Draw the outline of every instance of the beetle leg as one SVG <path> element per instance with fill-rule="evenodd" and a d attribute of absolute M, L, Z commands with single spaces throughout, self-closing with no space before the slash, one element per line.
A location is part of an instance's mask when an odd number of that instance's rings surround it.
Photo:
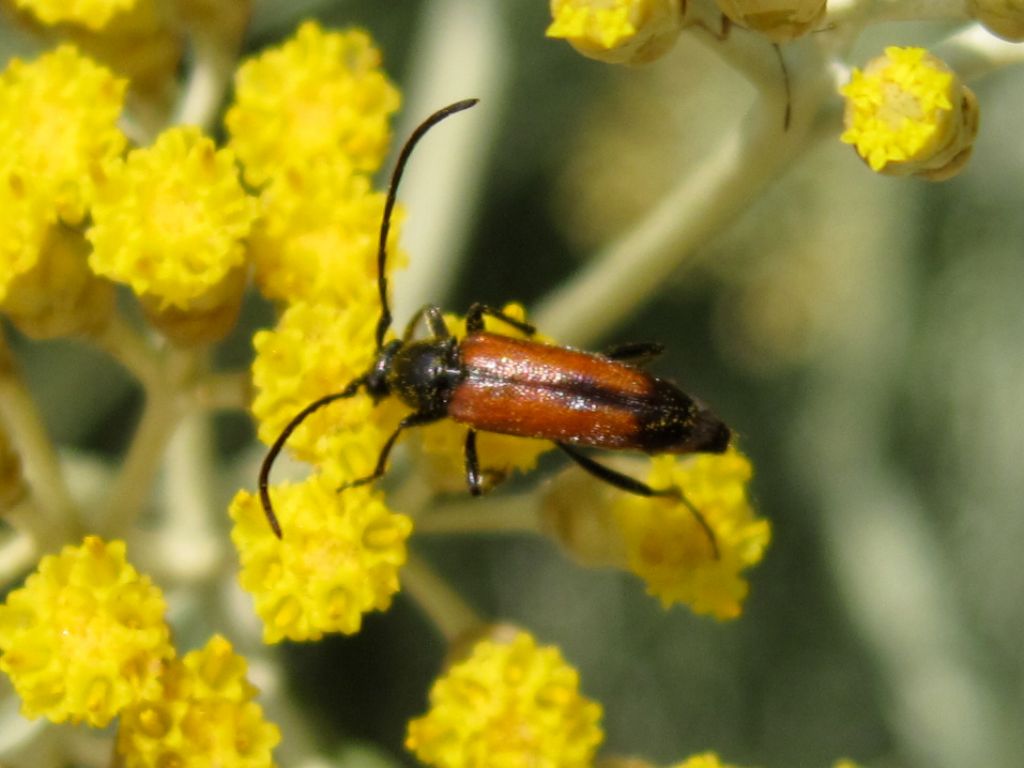
<path fill-rule="evenodd" d="M 610 359 L 640 366 L 656 358 L 664 352 L 664 345 L 656 342 L 634 342 L 617 345 L 605 352 L 604 356 Z"/>
<path fill-rule="evenodd" d="M 477 434 L 475 430 L 469 429 L 466 434 L 465 447 L 465 463 L 466 479 L 469 491 L 474 496 L 480 496 L 483 492 L 479 462 L 476 445 L 476 438 Z"/>
<path fill-rule="evenodd" d="M 707 536 L 712 548 L 715 559 L 719 559 L 720 555 L 715 535 L 703 514 L 688 500 L 683 492 L 677 488 L 655 489 L 644 483 L 601 464 L 582 453 L 566 443 L 558 442 L 557 445 L 575 462 L 585 471 L 619 489 L 637 495 L 647 497 L 664 497 L 673 498 L 683 503 L 690 511 Z"/>
<path fill-rule="evenodd" d="M 513 318 L 501 311 L 481 303 L 473 303 L 467 312 L 465 321 L 467 333 L 474 333 L 484 330 L 483 316 L 487 315 L 500 320 L 529 336 L 533 336 L 536 332 L 535 327 L 525 322 Z"/>
<path fill-rule="evenodd" d="M 415 412 L 404 417 L 384 444 L 379 454 L 376 466 L 372 474 L 343 484 L 337 488 L 337 493 L 350 488 L 365 485 L 378 479 L 385 474 L 389 456 L 398 438 L 403 431 L 409 428 L 430 423 L 443 418 L 443 414 L 438 415 L 433 412 Z"/>
<path fill-rule="evenodd" d="M 417 325 L 421 319 L 426 319 L 426 323 L 431 336 L 438 338 L 448 338 L 450 334 L 439 307 L 435 305 L 424 305 L 414 314 L 407 324 L 403 334 L 403 342 L 410 341 Z"/>

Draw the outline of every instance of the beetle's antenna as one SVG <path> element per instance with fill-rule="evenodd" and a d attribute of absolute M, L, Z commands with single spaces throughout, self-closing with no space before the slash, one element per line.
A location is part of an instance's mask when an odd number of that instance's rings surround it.
<path fill-rule="evenodd" d="M 365 382 L 365 377 L 360 377 L 349 384 L 344 390 L 324 396 L 311 403 L 301 410 L 284 428 L 271 446 L 263 460 L 260 468 L 258 480 L 259 494 L 262 506 L 270 526 L 277 538 L 282 538 L 282 531 L 278 520 L 273 510 L 268 488 L 269 475 L 276 458 L 292 433 L 306 418 L 316 411 L 334 401 L 354 396 L 358 390 Z"/>
<path fill-rule="evenodd" d="M 378 282 L 381 305 L 381 312 L 376 331 L 376 342 L 378 350 L 383 347 L 384 338 L 392 322 L 392 317 L 389 307 L 387 293 L 387 279 L 385 270 L 387 238 L 389 233 L 392 213 L 396 201 L 397 191 L 406 163 L 419 140 L 435 125 L 451 115 L 469 108 L 478 103 L 479 99 L 468 99 L 454 103 L 439 110 L 431 115 L 414 130 L 405 143 L 400 152 L 390 181 L 381 224 L 378 251 Z"/>

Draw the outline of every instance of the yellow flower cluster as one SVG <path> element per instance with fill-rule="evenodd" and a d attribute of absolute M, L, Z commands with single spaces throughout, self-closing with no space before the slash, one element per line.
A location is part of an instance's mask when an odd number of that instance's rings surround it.
<path fill-rule="evenodd" d="M 14 58 L 0 76 L 0 146 L 5 147 L 0 166 L 0 204 L 5 212 L 0 225 L 0 302 L 4 302 L 10 293 L 17 292 L 14 281 L 40 265 L 44 243 L 51 227 L 60 219 L 72 225 L 82 221 L 94 193 L 92 181 L 103 164 L 121 152 L 127 140 L 116 126 L 124 99 L 125 84 L 108 70 L 83 57 L 72 46 L 62 46 L 30 63 Z"/>
<path fill-rule="evenodd" d="M 160 590 L 125 561 L 125 543 L 118 541 L 107 543 L 90 535 L 81 546 L 67 546 L 57 555 L 45 556 L 23 587 L 10 593 L 0 609 L 0 668 L 9 676 L 23 704 L 26 717 L 44 716 L 53 721 L 84 721 L 93 726 L 104 727 L 127 705 L 142 697 L 156 695 L 161 687 L 158 678 L 164 662 L 174 655 L 164 617 L 165 604 Z"/>
<path fill-rule="evenodd" d="M 160 135 L 153 146 L 138 149 L 121 159 L 127 140 L 116 126 L 124 101 L 125 83 L 66 44 L 32 62 L 13 61 L 0 76 L 0 140 L 7 150 L 0 166 L 0 202 L 10 214 L 0 226 L 0 298 L 6 311 L 26 332 L 40 336 L 96 330 L 107 318 L 111 299 L 97 275 L 130 285 L 139 294 L 148 313 L 194 313 L 200 324 L 215 316 L 221 323 L 211 332 L 184 332 L 161 326 L 175 341 L 190 342 L 215 338 L 233 322 L 244 283 L 244 240 L 258 214 L 258 204 L 242 190 L 231 151 L 219 150 L 195 128 L 172 127 Z M 49 234 L 58 220 L 78 227 L 89 214 L 92 222 L 87 234 L 93 248 L 85 265 L 86 247 Z M 74 292 L 65 286 L 47 300 L 46 289 L 65 283 L 78 286 Z"/>
<path fill-rule="evenodd" d="M 380 313 L 377 283 L 377 248 L 385 195 L 374 190 L 367 174 L 379 168 L 390 136 L 389 117 L 398 107 L 399 95 L 380 69 L 380 54 L 363 31 L 325 32 L 315 23 L 305 23 L 291 40 L 245 63 L 236 74 L 236 99 L 225 119 L 231 142 L 249 182 L 261 186 L 261 218 L 250 239 L 250 251 L 260 292 L 284 308 L 275 328 L 255 334 L 252 373 L 255 395 L 251 406 L 260 439 L 270 445 L 303 407 L 340 390 L 367 371 L 376 353 L 375 327 Z M 253 595 L 268 641 L 316 639 L 326 632 L 357 632 L 363 612 L 386 608 L 398 587 L 397 570 L 405 561 L 404 542 L 412 527 L 406 517 L 392 514 L 369 488 L 336 493 L 337 487 L 373 471 L 379 451 L 404 411 L 394 399 L 377 406 L 363 394 L 332 404 L 311 416 L 290 438 L 286 447 L 302 460 L 314 463 L 318 471 L 302 484 L 274 486 L 271 491 L 284 533 L 283 542 L 273 537 L 256 498 L 243 492 L 233 502 L 234 541 L 242 563 L 241 585 Z M 388 269 L 402 264 L 397 227 L 402 213 L 395 211 L 388 247 Z"/>
<path fill-rule="evenodd" d="M 261 195 L 263 214 L 250 243 L 257 284 L 266 297 L 275 301 L 344 304 L 368 301 L 379 311 L 377 295 L 377 248 L 385 195 L 374 190 L 368 177 L 355 171 L 347 157 L 340 155 L 331 161 L 285 172 L 274 178 Z M 399 209 L 393 215 L 388 247 L 388 271 L 403 265 L 404 257 L 398 249 L 397 225 L 402 220 Z"/>
<path fill-rule="evenodd" d="M 315 475 L 300 484 L 275 486 L 271 494 L 284 534 L 280 540 L 269 529 L 257 496 L 240 490 L 228 510 L 234 522 L 231 536 L 242 558 L 241 585 L 254 595 L 257 613 L 264 619 L 264 642 L 319 639 L 325 632 L 355 633 L 360 629 L 363 612 L 386 609 L 399 586 L 397 572 L 406 560 L 405 542 L 413 526 L 406 516 L 389 512 L 378 493 L 366 487 L 352 488 L 341 494 L 323 475 Z"/>
<path fill-rule="evenodd" d="M 888 47 L 884 56 L 872 60 L 863 71 L 854 69 L 851 81 L 839 90 L 846 99 L 845 132 L 840 136 L 843 142 L 854 145 L 858 153 L 874 171 L 898 175 L 914 173 L 935 180 L 947 178 L 961 169 L 968 158 L 977 129 L 977 109 L 973 94 L 963 86 L 947 67 L 924 49 Z"/>
<path fill-rule="evenodd" d="M 433 464 L 431 478 L 439 487 L 452 490 L 465 490 L 465 468 L 464 449 L 466 426 L 445 420 L 415 430 L 418 443 L 424 454 Z M 477 441 L 477 449 L 485 479 L 493 483 L 499 482 L 513 471 L 525 472 L 534 468 L 540 455 L 554 447 L 550 441 L 508 436 L 490 433 L 479 433 Z M 523 333 L 499 319 L 484 316 L 485 329 L 508 336 L 523 337 Z M 465 336 L 465 318 L 446 313 L 444 318 L 449 331 L 458 338 Z M 506 315 L 521 321 L 526 321 L 525 309 L 520 305 L 512 303 L 504 306 L 502 310 Z M 546 336 L 533 336 L 537 341 L 547 341 Z"/>
<path fill-rule="evenodd" d="M 49 25 L 68 23 L 80 25 L 92 30 L 103 29 L 115 15 L 133 8 L 138 0 L 15 0 L 15 5 L 20 9 L 30 11 L 39 21 Z"/>
<path fill-rule="evenodd" d="M 92 209 L 94 224 L 86 234 L 94 247 L 88 261 L 96 273 L 131 286 L 138 295 L 154 299 L 161 308 L 173 307 L 185 309 L 223 282 L 229 271 L 244 263 L 243 241 L 257 216 L 257 203 L 241 188 L 232 151 L 219 149 L 195 127 L 170 128 L 162 133 L 153 146 L 131 151 L 125 160 L 108 163 Z"/>
<path fill-rule="evenodd" d="M 123 714 L 118 736 L 117 749 L 126 768 L 148 768 L 152 766 L 179 766 L 183 768 L 212 768 L 216 766 L 233 766 L 239 768 L 269 768 L 274 765 L 271 752 L 280 740 L 279 728 L 264 720 L 261 708 L 253 699 L 258 690 L 246 680 L 246 660 L 236 654 L 227 640 L 217 634 L 203 648 L 171 662 L 162 676 L 159 693 L 136 701 Z"/>
<path fill-rule="evenodd" d="M 672 47 L 681 31 L 682 7 L 680 0 L 550 0 L 552 22 L 545 32 L 548 37 L 565 39 L 581 54 L 604 62 L 637 64 L 648 62 L 662 55 Z"/>
<path fill-rule="evenodd" d="M 166 604 L 160 589 L 126 562 L 125 543 L 88 536 L 80 546 L 67 546 L 58 554 L 44 557 L 24 586 L 11 592 L 0 609 L 0 668 L 9 676 L 27 717 L 44 716 L 55 723 L 69 720 L 103 728 L 120 715 L 118 750 L 126 768 L 150 766 L 269 768 L 273 764 L 270 752 L 280 738 L 277 727 L 264 721 L 260 707 L 253 701 L 257 691 L 245 678 L 246 664 L 223 638 L 214 636 L 204 649 L 176 659 L 165 617 Z"/>
<path fill-rule="evenodd" d="M 366 33 L 359 31 L 326 34 L 316 23 L 303 23 L 292 40 L 249 61 L 238 70 L 235 82 L 235 101 L 225 117 L 231 144 L 245 167 L 246 179 L 257 186 L 293 167 L 304 167 L 324 161 L 331 162 L 340 153 L 347 157 L 358 172 L 378 169 L 390 140 L 389 116 L 399 108 L 400 96 L 380 70 L 380 54 Z"/>
<path fill-rule="evenodd" d="M 482 766 L 532 766 L 536 768 L 583 768 L 591 765 L 595 751 L 603 739 L 600 705 L 580 695 L 578 673 L 564 661 L 556 647 L 538 647 L 532 636 L 522 632 L 506 644 L 487 639 L 476 644 L 468 658 L 452 666 L 430 689 L 430 711 L 409 723 L 406 745 L 424 763 L 441 768 L 478 768 Z"/>
<path fill-rule="evenodd" d="M 73 46 L 63 45 L 31 62 L 13 59 L 0 76 L 0 143 L 4 148 L 4 173 L 19 175 L 26 186 L 45 199 L 49 207 L 66 222 L 77 225 L 84 217 L 92 194 L 91 183 L 104 163 L 122 153 L 127 140 L 117 126 L 123 103 L 126 83 L 108 70 L 78 53 Z"/>
<path fill-rule="evenodd" d="M 271 443 L 296 413 L 312 401 L 340 389 L 367 370 L 374 354 L 374 332 L 378 310 L 375 296 L 347 305 L 297 303 L 287 308 L 274 330 L 258 332 L 254 338 L 256 356 L 252 366 L 255 395 L 251 408 L 258 422 L 260 440 Z M 315 463 L 345 461 L 351 472 L 347 479 L 363 476 L 372 470 L 377 452 L 394 423 L 394 400 L 376 409 L 368 396 L 361 395 L 336 402 L 309 417 L 292 435 L 287 445 L 299 458 Z"/>
<path fill-rule="evenodd" d="M 697 455 L 681 459 L 669 456 L 655 457 L 648 483 L 655 488 L 677 487 L 705 519 L 714 533 L 717 552 L 690 507 L 680 501 L 662 497 L 645 498 L 628 494 L 620 494 L 612 509 L 624 540 L 629 567 L 646 582 L 649 593 L 659 598 L 665 607 L 681 601 L 697 613 L 710 614 L 721 620 L 738 617 L 749 586 L 740 573 L 760 561 L 770 540 L 770 526 L 766 520 L 755 518 L 746 489 L 752 473 L 750 462 L 734 448 L 721 455 Z"/>

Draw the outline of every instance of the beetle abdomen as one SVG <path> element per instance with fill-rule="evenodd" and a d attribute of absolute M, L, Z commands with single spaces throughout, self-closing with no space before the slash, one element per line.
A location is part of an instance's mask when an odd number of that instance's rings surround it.
<path fill-rule="evenodd" d="M 480 331 L 465 338 L 460 346 L 463 377 L 454 390 L 449 404 L 449 417 L 480 430 L 527 437 L 542 438 L 584 446 L 615 449 L 635 449 L 651 453 L 720 452 L 728 445 L 729 431 L 720 420 L 670 383 L 632 366 L 595 354 Z"/>

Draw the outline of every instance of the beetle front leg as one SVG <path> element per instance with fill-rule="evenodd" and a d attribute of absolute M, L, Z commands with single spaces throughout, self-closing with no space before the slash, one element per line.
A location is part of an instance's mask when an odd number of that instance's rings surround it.
<path fill-rule="evenodd" d="M 644 483 L 610 468 L 581 453 L 566 443 L 558 442 L 557 445 L 579 466 L 593 476 L 621 490 L 645 497 L 664 497 L 676 499 L 687 507 L 708 538 L 716 561 L 720 556 L 716 536 L 702 513 L 690 502 L 682 491 L 677 488 L 655 489 Z"/>
<path fill-rule="evenodd" d="M 338 492 L 370 483 L 385 475 L 389 456 L 400 434 L 406 429 L 427 424 L 443 418 L 443 414 L 439 416 L 432 412 L 415 412 L 404 417 L 386 441 L 379 454 L 376 466 L 372 474 L 343 484 L 337 488 Z"/>
<path fill-rule="evenodd" d="M 483 319 L 485 315 L 493 317 L 502 321 L 515 328 L 528 336 L 533 336 L 536 332 L 535 327 L 528 323 L 515 319 L 501 311 L 481 303 L 473 303 L 467 312 L 465 321 L 467 333 L 474 333 L 484 330 L 484 323 Z"/>
<path fill-rule="evenodd" d="M 440 308 L 435 305 L 424 305 L 414 314 L 407 324 L 403 334 L 403 342 L 409 342 L 417 325 L 421 319 L 425 318 L 430 335 L 436 338 L 447 338 L 451 335 L 445 322 Z"/>

